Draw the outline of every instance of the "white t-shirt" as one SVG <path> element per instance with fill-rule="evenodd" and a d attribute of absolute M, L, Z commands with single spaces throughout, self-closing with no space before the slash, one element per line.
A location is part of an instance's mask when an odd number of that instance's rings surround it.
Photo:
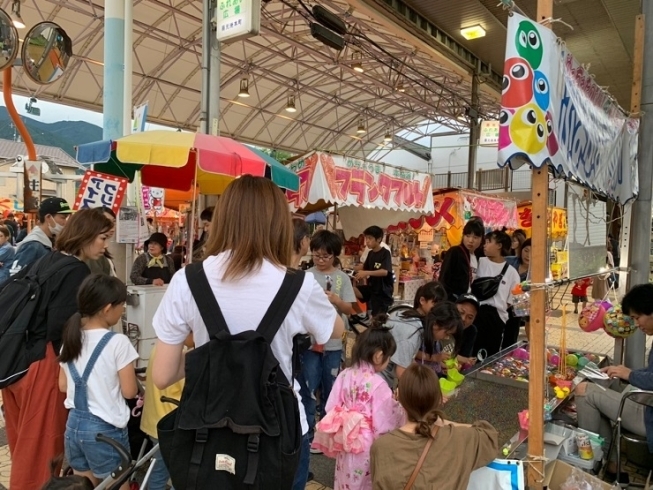
<path fill-rule="evenodd" d="M 258 272 L 236 281 L 225 282 L 221 280 L 226 268 L 227 252 L 206 258 L 203 264 L 211 289 L 219 304 L 226 322 L 232 335 L 257 328 L 280 287 L 286 272 L 265 260 Z M 287 379 L 292 379 L 292 355 L 293 337 L 298 334 L 310 334 L 318 344 L 325 344 L 331 336 L 337 313 L 312 274 L 306 274 L 303 285 L 284 322 L 271 343 L 271 349 Z M 205 344 L 210 338 L 188 285 L 185 272 L 179 271 L 172 279 L 153 319 L 153 326 L 158 338 L 166 344 L 175 345 L 181 344 L 192 330 L 196 347 Z M 308 431 L 303 405 L 300 414 L 303 433 Z M 294 388 L 299 400 L 299 384 L 294 380 Z"/>
<path fill-rule="evenodd" d="M 478 260 L 475 254 L 474 253 L 470 253 L 470 271 L 472 279 L 470 280 L 474 281 L 477 277 L 478 265 Z M 470 290 L 471 292 L 471 287 Z"/>
<path fill-rule="evenodd" d="M 507 323 L 509 316 L 507 310 L 508 306 L 512 301 L 512 296 L 511 292 L 520 281 L 519 275 L 516 269 L 512 266 L 508 265 L 496 295 L 489 299 L 481 301 L 481 305 L 489 305 L 495 307 L 503 321 Z M 493 277 L 501 274 L 506 262 L 496 263 L 485 257 L 480 258 L 477 273 L 477 278 Z"/>
<path fill-rule="evenodd" d="M 94 415 L 117 428 L 125 428 L 129 420 L 130 412 L 121 392 L 118 372 L 140 357 L 127 337 L 122 334 L 115 334 L 104 348 L 96 362 L 87 382 L 88 409 Z M 94 349 L 109 330 L 103 329 L 94 329 L 82 331 L 82 351 L 80 355 L 73 363 L 81 378 Z M 67 379 L 67 388 L 66 399 L 64 403 L 67 409 L 75 408 L 74 400 L 75 394 L 75 385 L 66 362 L 61 364 Z"/>

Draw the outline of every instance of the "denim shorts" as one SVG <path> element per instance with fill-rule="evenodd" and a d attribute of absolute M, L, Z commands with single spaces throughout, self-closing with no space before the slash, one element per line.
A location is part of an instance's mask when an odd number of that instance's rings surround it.
<path fill-rule="evenodd" d="M 95 437 L 99 434 L 112 438 L 118 442 L 129 452 L 129 441 L 127 428 L 117 428 L 89 412 L 83 412 L 73 409 L 69 414 L 65 434 L 65 457 L 74 471 L 91 471 L 96 478 L 103 479 L 110 476 L 111 472 L 117 469 L 121 461 L 118 452 L 108 444 L 96 441 Z"/>

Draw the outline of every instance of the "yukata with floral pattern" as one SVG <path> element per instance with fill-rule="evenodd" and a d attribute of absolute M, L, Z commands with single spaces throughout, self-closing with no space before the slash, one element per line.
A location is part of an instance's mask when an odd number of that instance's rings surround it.
<path fill-rule="evenodd" d="M 327 414 L 317 425 L 313 447 L 322 450 L 325 455 L 336 458 L 334 490 L 372 490 L 372 483 L 370 472 L 370 449 L 374 440 L 383 434 L 392 431 L 405 423 L 405 412 L 395 399 L 388 385 L 371 364 L 362 363 L 346 369 L 339 374 L 332 389 L 326 405 Z"/>

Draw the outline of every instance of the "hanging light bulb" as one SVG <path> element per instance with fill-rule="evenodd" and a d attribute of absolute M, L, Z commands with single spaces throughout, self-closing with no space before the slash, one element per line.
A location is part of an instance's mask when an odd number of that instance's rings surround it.
<path fill-rule="evenodd" d="M 26 26 L 21 16 L 20 11 L 20 0 L 14 0 L 12 4 L 12 17 L 13 25 L 18 29 L 22 29 L 26 27 Z"/>
<path fill-rule="evenodd" d="M 287 102 L 287 104 L 285 108 L 285 111 L 292 113 L 296 112 L 297 110 L 295 104 L 295 99 L 294 95 L 288 95 Z"/>
<path fill-rule="evenodd" d="M 366 129 L 363 118 L 360 118 L 359 123 L 357 130 L 357 133 L 360 134 L 364 134 L 367 132 Z"/>
<path fill-rule="evenodd" d="M 357 72 L 358 73 L 363 73 L 364 69 L 362 65 L 362 57 L 360 52 L 359 51 L 355 51 L 352 55 L 352 60 L 355 62 L 351 65 L 353 69 L 353 70 Z"/>
<path fill-rule="evenodd" d="M 242 78 L 240 82 L 240 87 L 238 95 L 238 97 L 242 97 L 245 98 L 250 96 L 248 88 L 249 84 L 248 82 L 248 78 Z"/>
<path fill-rule="evenodd" d="M 399 92 L 404 93 L 406 90 L 404 86 L 403 82 L 398 82 L 397 87 L 396 85 L 396 90 Z"/>
<path fill-rule="evenodd" d="M 385 135 L 384 138 L 384 142 L 387 143 L 391 142 L 393 139 L 393 138 L 389 130 L 387 130 Z"/>

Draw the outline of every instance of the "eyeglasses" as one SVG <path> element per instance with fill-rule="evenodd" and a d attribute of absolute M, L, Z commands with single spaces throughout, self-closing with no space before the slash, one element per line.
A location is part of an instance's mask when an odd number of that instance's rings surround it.
<path fill-rule="evenodd" d="M 316 261 L 327 261 L 333 258 L 333 255 L 328 255 L 324 256 L 318 255 L 313 255 L 313 259 Z"/>

